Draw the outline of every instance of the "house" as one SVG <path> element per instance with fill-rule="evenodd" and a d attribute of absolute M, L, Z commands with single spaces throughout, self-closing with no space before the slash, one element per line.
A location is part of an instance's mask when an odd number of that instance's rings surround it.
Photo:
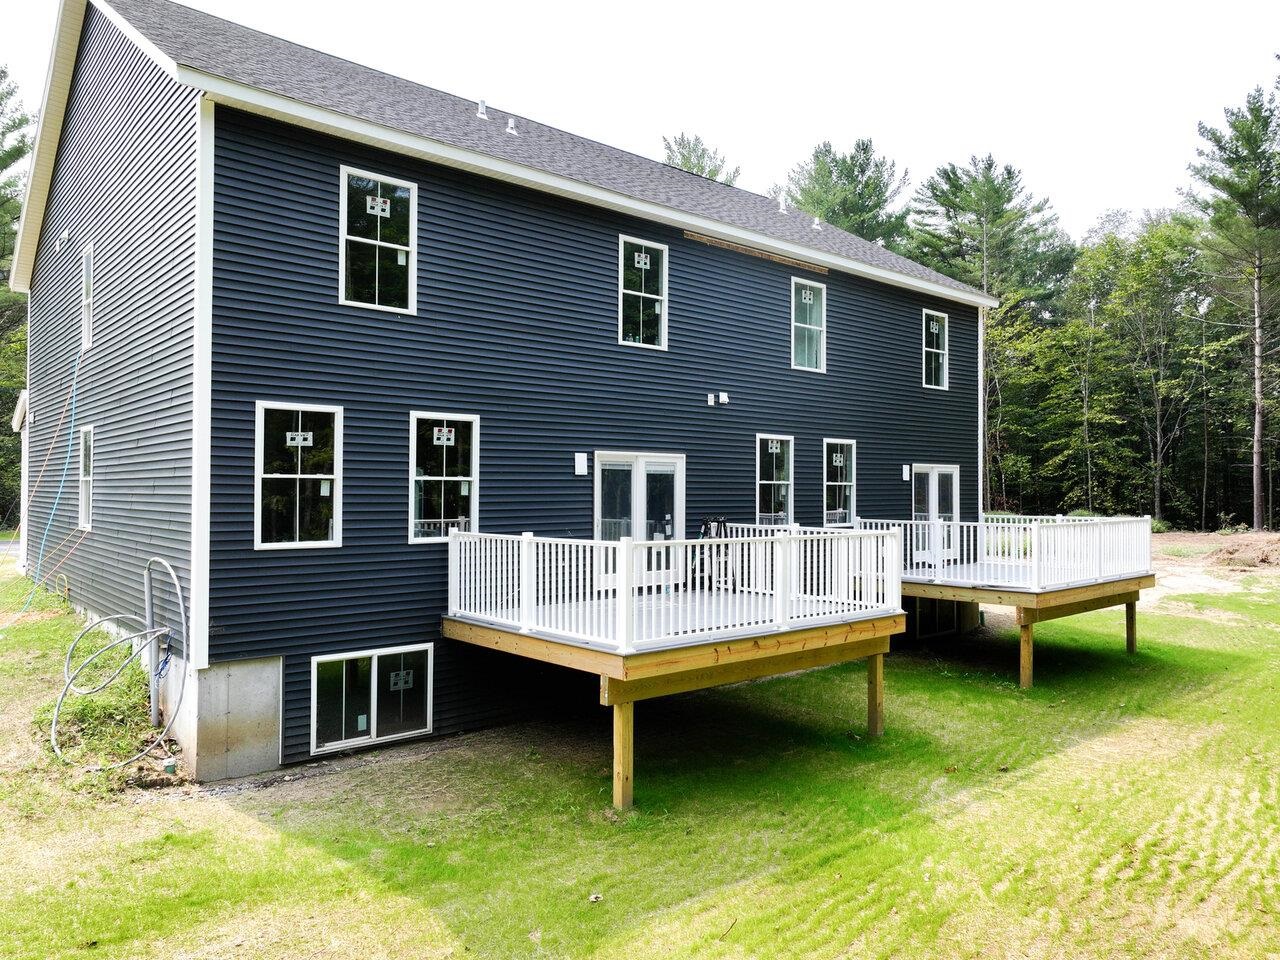
<path fill-rule="evenodd" d="M 31 577 L 63 587 L 87 613 L 141 612 L 143 566 L 159 557 L 180 571 L 190 623 L 162 692 L 184 751 L 198 778 L 218 779 L 404 737 L 446 734 L 500 720 L 556 666 L 597 675 L 615 718 L 615 799 L 630 801 L 632 703 L 650 696 L 846 659 L 869 658 L 869 727 L 879 729 L 882 655 L 903 624 L 902 596 L 915 582 L 931 609 L 995 597 L 1035 611 L 1054 588 L 1079 590 L 1070 603 L 1125 602 L 1147 570 L 1138 528 L 1037 520 L 989 525 L 980 517 L 982 321 L 990 296 L 771 200 L 159 0 L 63 0 L 13 271 L 13 287 L 30 291 L 29 397 L 20 424 L 27 440 L 24 562 Z M 178 598 L 159 592 L 155 610 L 172 623 Z"/>

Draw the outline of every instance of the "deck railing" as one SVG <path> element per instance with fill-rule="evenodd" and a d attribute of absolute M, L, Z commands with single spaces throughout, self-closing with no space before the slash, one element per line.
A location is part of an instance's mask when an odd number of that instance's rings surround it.
<path fill-rule="evenodd" d="M 903 577 L 908 580 L 937 582 L 962 586 L 988 586 L 1030 591 L 1039 591 L 1148 574 L 1151 569 L 1151 518 L 1019 517 L 1000 516 L 973 522 L 935 520 L 907 521 L 858 519 L 858 528 L 878 531 L 901 530 L 903 541 Z"/>
<path fill-rule="evenodd" d="M 804 530 L 794 527 L 771 527 L 766 534 L 669 541 L 589 540 L 452 532 L 449 539 L 449 615 L 622 653 L 712 641 L 716 639 L 855 620 L 894 613 L 901 609 L 901 542 L 898 530 Z"/>

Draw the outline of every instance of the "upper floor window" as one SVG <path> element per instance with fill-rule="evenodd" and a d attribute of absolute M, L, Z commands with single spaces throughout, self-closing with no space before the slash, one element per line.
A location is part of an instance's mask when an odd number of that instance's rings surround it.
<path fill-rule="evenodd" d="M 923 313 L 923 383 L 927 387 L 947 390 L 949 377 L 948 336 L 948 315 L 925 309 Z"/>
<path fill-rule="evenodd" d="M 825 372 L 825 346 L 826 338 L 825 315 L 825 285 L 793 278 L 792 285 L 792 368 Z"/>
<path fill-rule="evenodd" d="M 757 525 L 783 525 L 792 523 L 793 438 L 786 436 L 759 434 L 757 438 Z"/>
<path fill-rule="evenodd" d="M 474 416 L 415 412 L 410 417 L 411 504 L 409 537 L 411 542 L 428 542 L 446 538 L 452 528 L 464 531 L 476 529 L 478 513 L 479 418 Z"/>
<path fill-rule="evenodd" d="M 620 265 L 619 342 L 658 349 L 666 349 L 667 246 L 620 235 L 619 241 Z"/>
<path fill-rule="evenodd" d="M 341 546 L 342 407 L 299 404 L 257 403 L 256 448 L 256 472 L 255 549 Z"/>
<path fill-rule="evenodd" d="M 341 170 L 342 182 L 340 219 L 342 234 L 339 254 L 341 292 L 339 302 L 410 314 L 416 313 L 416 184 L 357 170 L 343 166 Z"/>
<path fill-rule="evenodd" d="M 851 440 L 825 439 L 824 444 L 824 525 L 837 525 L 851 523 L 856 516 L 856 443 Z"/>
<path fill-rule="evenodd" d="M 81 322 L 81 350 L 86 350 L 91 347 L 93 334 L 94 291 L 93 248 L 91 243 L 82 250 Z"/>
<path fill-rule="evenodd" d="M 86 531 L 92 529 L 92 513 L 94 462 L 93 426 L 81 428 L 79 449 L 80 461 L 80 470 L 78 516 L 78 527 Z"/>

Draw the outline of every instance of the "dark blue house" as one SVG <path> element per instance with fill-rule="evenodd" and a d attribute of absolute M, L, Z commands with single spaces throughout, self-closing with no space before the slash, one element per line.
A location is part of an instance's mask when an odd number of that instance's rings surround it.
<path fill-rule="evenodd" d="M 858 518 L 977 521 L 982 469 L 980 379 L 984 294 L 772 200 L 277 39 L 163 0 L 64 0 L 12 280 L 31 295 L 24 568 L 92 613 L 138 612 L 147 558 L 167 558 L 183 576 L 191 638 L 166 686 L 187 685 L 176 731 L 200 778 L 219 778 L 399 737 L 447 734 L 508 717 L 516 700 L 483 680 L 496 659 L 517 688 L 545 669 L 474 645 L 509 649 L 483 631 L 548 636 L 588 655 L 636 654 L 784 626 L 810 629 L 899 614 L 900 539 L 857 531 Z M 722 606 L 659 612 L 659 598 L 695 596 L 696 581 Z M 725 517 L 720 554 L 693 546 L 707 517 Z"/>

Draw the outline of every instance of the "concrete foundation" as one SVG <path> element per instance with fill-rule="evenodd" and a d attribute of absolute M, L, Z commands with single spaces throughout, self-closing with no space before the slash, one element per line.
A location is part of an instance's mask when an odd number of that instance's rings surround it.
<path fill-rule="evenodd" d="M 199 781 L 211 781 L 263 772 L 279 768 L 282 683 L 282 660 L 274 657 L 217 663 L 204 670 L 193 671 L 186 694 L 193 708 L 190 714 L 185 701 L 177 726 L 184 728 L 178 739 L 183 748 L 183 759 L 192 777 Z"/>

